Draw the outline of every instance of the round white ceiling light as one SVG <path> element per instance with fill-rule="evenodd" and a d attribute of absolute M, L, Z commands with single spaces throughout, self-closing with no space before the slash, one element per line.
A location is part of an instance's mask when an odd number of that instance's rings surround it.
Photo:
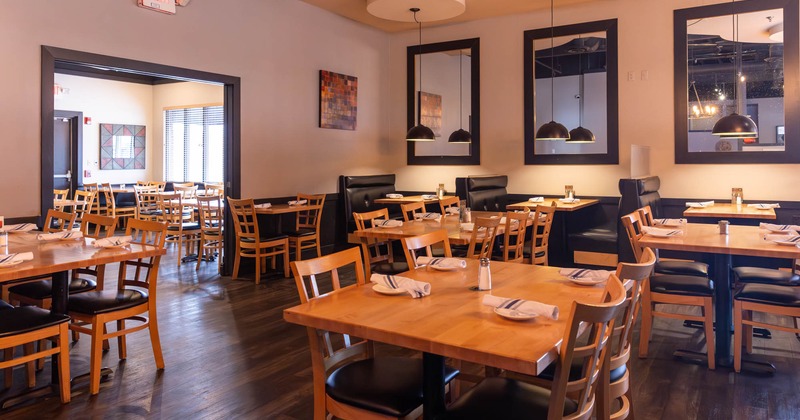
<path fill-rule="evenodd" d="M 414 22 L 414 15 L 409 11 L 412 7 L 421 9 L 417 14 L 417 19 L 422 22 L 430 22 L 448 19 L 464 13 L 465 9 L 465 0 L 430 0 L 426 1 L 416 0 L 368 0 L 367 10 L 370 14 L 380 18 L 394 21 L 409 22 Z"/>

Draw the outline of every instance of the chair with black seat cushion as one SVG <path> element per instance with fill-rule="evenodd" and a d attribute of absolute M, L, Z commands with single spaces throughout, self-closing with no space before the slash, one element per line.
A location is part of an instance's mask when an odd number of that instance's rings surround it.
<path fill-rule="evenodd" d="M 11 307 L 6 303 L 0 300 L 0 347 L 3 351 L 4 358 L 0 363 L 0 370 L 5 370 L 5 384 L 8 388 L 11 384 L 11 367 L 23 364 L 28 364 L 28 387 L 35 387 L 35 377 L 33 371 L 33 361 L 58 354 L 58 365 L 59 389 L 62 404 L 70 402 L 70 374 L 68 328 L 69 316 L 54 314 L 47 310 L 32 306 L 18 307 Z M 40 346 L 38 351 L 34 351 L 33 344 L 42 340 L 49 340 L 53 342 L 52 347 Z M 25 350 L 21 357 L 14 358 L 14 348 L 23 345 Z"/>
<path fill-rule="evenodd" d="M 753 327 L 762 327 L 800 334 L 796 319 L 800 316 L 800 288 L 795 285 L 790 285 L 755 283 L 746 283 L 733 295 L 734 351 L 734 371 L 741 372 L 742 349 L 743 345 L 747 354 L 752 353 L 753 345 Z M 786 317 L 792 317 L 795 327 L 789 327 L 775 321 Z M 754 312 L 773 316 L 763 317 L 756 321 L 753 316 Z"/>
<path fill-rule="evenodd" d="M 425 206 L 423 202 L 414 202 L 412 203 L 404 203 L 400 205 L 400 206 L 404 221 L 406 222 L 415 220 L 415 215 L 425 212 Z"/>
<path fill-rule="evenodd" d="M 376 203 L 376 199 L 385 198 L 386 194 L 395 193 L 395 174 L 386 174 L 384 175 L 339 176 L 339 185 L 340 203 L 337 209 L 337 220 L 341 221 L 337 225 L 337 243 L 345 243 L 348 239 L 348 234 L 358 229 L 352 217 L 352 213 L 363 213 L 388 207 L 384 204 Z"/>
<path fill-rule="evenodd" d="M 409 270 L 409 264 L 402 261 L 395 261 L 391 239 L 385 241 L 368 238 L 361 241 L 362 252 L 366 263 L 370 265 L 369 273 L 373 273 L 393 275 Z M 368 228 L 373 228 L 376 220 L 388 220 L 389 216 L 388 209 L 383 208 L 378 210 L 362 213 L 353 213 L 353 218 L 359 231 Z"/>
<path fill-rule="evenodd" d="M 501 252 L 497 259 L 507 262 L 515 262 L 520 263 L 524 261 L 524 249 L 527 229 L 527 225 L 529 218 L 529 212 L 527 209 L 523 212 L 507 212 L 504 228 L 502 246 Z"/>
<path fill-rule="evenodd" d="M 467 249 L 466 258 L 480 259 L 487 258 L 491 258 L 493 250 L 495 239 L 501 220 L 499 217 L 484 218 L 486 217 L 477 217 L 474 223 L 469 245 Z"/>
<path fill-rule="evenodd" d="M 461 200 L 460 200 L 459 196 L 451 196 L 447 197 L 443 197 L 438 201 L 442 216 L 446 216 L 448 213 L 448 209 L 453 208 L 458 209 Z"/>
<path fill-rule="evenodd" d="M 434 257 L 436 253 L 444 257 L 452 257 L 451 249 L 447 232 L 444 228 L 433 232 L 412 237 L 402 238 L 404 252 L 409 265 L 415 268 L 420 267 L 417 263 L 417 257 L 421 256 Z M 442 252 L 434 252 L 434 248 L 439 248 Z"/>
<path fill-rule="evenodd" d="M 296 213 L 296 223 L 295 230 L 288 234 L 290 244 L 295 250 L 295 260 L 302 260 L 302 249 L 315 249 L 318 257 L 322 256 L 320 236 L 320 226 L 326 194 L 315 194 L 317 195 L 298 193 L 297 200 L 306 200 L 310 209 L 301 211 Z"/>
<path fill-rule="evenodd" d="M 613 332 L 614 320 L 623 308 L 627 292 L 616 275 L 609 276 L 603 301 L 598 303 L 585 303 L 573 302 L 569 315 L 555 368 L 553 381 L 550 389 L 507 377 L 490 377 L 483 380 L 448 407 L 444 419 L 502 419 L 506 420 L 523 419 L 590 419 L 596 402 L 595 393 L 600 372 Z M 575 359 L 583 360 L 581 374 L 576 378 L 570 378 L 571 368 Z M 587 343 L 580 345 L 576 342 L 585 328 L 588 334 Z"/>
<path fill-rule="evenodd" d="M 49 209 L 47 213 L 43 229 L 43 232 L 48 233 L 53 233 L 67 230 L 71 230 L 74 225 L 77 215 L 78 214 L 60 211 L 52 209 Z"/>
<path fill-rule="evenodd" d="M 159 187 L 147 185 L 142 186 L 138 185 L 134 187 L 134 194 L 136 205 L 135 219 L 150 221 L 157 221 L 160 214 L 158 203 L 159 197 Z"/>
<path fill-rule="evenodd" d="M 362 419 L 416 419 L 422 415 L 422 389 L 423 371 L 421 359 L 404 357 L 374 357 L 373 342 L 366 340 L 352 341 L 350 336 L 308 327 L 307 332 L 311 350 L 314 397 L 314 419 L 323 420 L 330 415 L 337 418 Z M 312 301 L 322 295 L 317 281 L 321 278 L 330 278 L 331 284 L 326 286 L 324 290 L 338 290 L 346 288 L 341 285 L 340 270 L 355 270 L 355 284 L 346 287 L 365 287 L 365 274 L 359 248 L 355 247 L 340 252 L 305 261 L 295 261 L 291 263 L 301 303 Z M 459 372 L 446 367 L 445 375 L 446 383 L 451 381 Z"/>
<path fill-rule="evenodd" d="M 655 272 L 659 274 L 666 274 L 689 275 L 695 276 L 708 277 L 708 264 L 694 261 L 674 260 L 664 260 L 658 259 L 655 268 Z M 654 222 L 653 211 L 650 204 L 638 209 L 640 221 L 643 226 L 653 226 Z"/>
<path fill-rule="evenodd" d="M 491 176 L 473 176 L 456 178 L 456 196 L 465 198 L 467 206 L 474 211 L 505 211 L 507 203 L 508 191 L 507 193 L 508 177 L 504 175 L 493 175 Z"/>
<path fill-rule="evenodd" d="M 709 278 L 700 276 L 669 274 L 653 274 L 643 287 L 642 300 L 642 318 L 639 348 L 639 358 L 647 358 L 653 318 L 655 316 L 676 319 L 697 321 L 703 323 L 707 346 L 707 360 L 709 369 L 715 369 L 713 319 L 713 306 L 714 284 Z M 640 213 L 636 211 L 622 217 L 622 223 L 629 239 L 631 247 L 638 260 L 642 259 L 643 249 L 639 242 L 643 235 Z M 699 307 L 701 315 L 697 316 L 692 314 L 657 311 L 655 304 L 665 304 L 694 306 Z"/>
<path fill-rule="evenodd" d="M 236 249 L 233 273 L 233 279 L 238 277 L 241 258 L 255 258 L 255 283 L 260 284 L 261 274 L 266 271 L 266 266 L 262 264 L 262 260 L 266 261 L 266 257 L 272 257 L 272 268 L 276 268 L 276 259 L 282 255 L 284 276 L 289 278 L 289 243 L 288 236 L 284 234 L 276 235 L 277 234 L 261 236 L 255 210 L 255 204 L 253 199 L 235 199 L 227 197 L 230 210 L 234 220 L 236 232 Z"/>
<path fill-rule="evenodd" d="M 69 316 L 74 320 L 70 326 L 71 330 L 91 336 L 90 365 L 90 394 L 94 395 L 99 393 L 103 342 L 112 338 L 117 338 L 119 359 L 126 359 L 127 355 L 125 335 L 148 328 L 157 370 L 165 369 L 158 331 L 156 303 L 158 273 L 161 255 L 153 257 L 120 262 L 117 290 L 93 291 L 70 296 L 67 307 Z M 167 232 L 166 224 L 130 219 L 125 234 L 133 237 L 133 243 L 160 248 L 164 248 Z M 105 325 L 110 322 L 116 322 L 116 331 L 108 332 Z M 125 325 L 128 322 L 135 322 L 134 326 Z"/>
<path fill-rule="evenodd" d="M 198 219 L 200 226 L 201 233 L 196 270 L 199 270 L 201 261 L 212 261 L 215 257 L 217 258 L 218 272 L 221 272 L 222 265 L 224 244 L 224 208 L 222 204 L 220 196 L 197 196 L 198 210 Z"/>
<path fill-rule="evenodd" d="M 172 193 L 161 193 L 158 200 L 160 213 L 157 220 L 166 224 L 168 233 L 166 241 L 170 243 L 178 243 L 177 265 L 181 267 L 184 244 L 186 245 L 185 254 L 188 255 L 192 254 L 192 250 L 198 250 L 201 233 L 199 222 L 189 221 L 193 213 L 192 209 L 184 206 L 181 193 L 176 192 Z"/>
<path fill-rule="evenodd" d="M 531 245 L 530 249 L 526 250 L 532 264 L 545 266 L 549 265 L 549 240 L 556 209 L 556 203 L 552 202 L 550 206 L 538 205 L 535 210 L 533 218 Z"/>

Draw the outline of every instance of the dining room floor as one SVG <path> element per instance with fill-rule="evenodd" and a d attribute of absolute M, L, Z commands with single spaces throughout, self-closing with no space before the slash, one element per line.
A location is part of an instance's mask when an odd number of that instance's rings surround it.
<path fill-rule="evenodd" d="M 246 280 L 217 276 L 215 263 L 202 263 L 198 272 L 192 262 L 177 267 L 175 246 L 168 246 L 167 256 L 162 259 L 159 280 L 158 310 L 160 332 L 166 367 L 161 373 L 155 369 L 148 334 L 142 331 L 128 337 L 128 361 L 118 361 L 116 342 L 111 341 L 111 349 L 104 354 L 104 364 L 115 371 L 101 386 L 100 394 L 91 398 L 86 382 L 73 385 L 71 403 L 63 406 L 56 397 L 31 402 L 0 414 L 3 419 L 62 418 L 121 418 L 128 419 L 171 418 L 214 419 L 219 418 L 312 419 L 312 380 L 305 328 L 282 321 L 282 310 L 300 303 L 294 281 L 274 272 L 255 285 L 250 274 Z M 678 320 L 655 319 L 649 359 L 632 358 L 633 394 L 636 418 L 648 419 L 793 419 L 800 410 L 800 341 L 792 334 L 773 330 L 773 340 L 754 339 L 755 358 L 773 362 L 779 371 L 773 376 L 736 374 L 724 367 L 711 372 L 703 365 L 673 360 L 672 352 L 678 348 L 704 350 L 703 330 L 683 327 Z M 89 370 L 89 338 L 85 336 L 71 348 L 71 369 L 73 377 Z M 13 387 L 0 393 L 0 400 L 24 388 L 25 377 L 22 369 L 15 369 Z M 414 354 L 406 350 L 379 345 L 377 353 Z M 50 377 L 48 360 L 44 370 L 37 374 L 38 385 L 47 383 Z M 107 273 L 106 287 L 115 287 L 115 265 Z M 634 334 L 634 343 L 638 343 L 638 327 Z"/>

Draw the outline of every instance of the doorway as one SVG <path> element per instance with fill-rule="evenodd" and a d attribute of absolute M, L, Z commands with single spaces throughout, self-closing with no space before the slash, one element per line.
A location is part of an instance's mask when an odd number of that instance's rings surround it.
<path fill-rule="evenodd" d="M 241 177 L 240 170 L 240 106 L 241 90 L 239 77 L 225 75 L 152 63 L 46 46 L 42 46 L 41 73 L 41 157 L 40 225 L 43 222 L 44 216 L 53 205 L 52 195 L 55 180 L 54 143 L 54 121 L 55 115 L 53 89 L 55 73 L 60 72 L 116 80 L 149 80 L 154 84 L 177 80 L 182 81 L 220 84 L 224 86 L 223 122 L 224 126 L 224 178 L 226 195 L 238 198 L 240 194 Z M 230 274 L 235 247 L 234 229 L 225 229 L 225 249 L 223 265 L 223 274 Z M 78 173 L 79 169 L 72 169 L 73 187 L 77 186 Z M 233 220 L 227 211 L 225 223 L 229 226 L 233 226 Z M 75 126 L 80 130 L 82 120 Z M 78 164 L 83 160 L 76 157 Z"/>
<path fill-rule="evenodd" d="M 54 167 L 53 182 L 53 189 L 68 190 L 70 197 L 74 196 L 74 192 L 79 186 L 79 175 L 82 170 L 82 133 L 81 124 L 83 119 L 82 112 L 55 110 L 53 122 L 53 163 Z"/>

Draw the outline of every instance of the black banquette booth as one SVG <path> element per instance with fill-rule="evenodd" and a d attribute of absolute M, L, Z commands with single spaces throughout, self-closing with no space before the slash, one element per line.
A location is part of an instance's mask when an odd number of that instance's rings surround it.
<path fill-rule="evenodd" d="M 505 211 L 507 203 L 508 191 L 507 193 L 508 177 L 505 175 L 493 175 L 491 176 L 473 176 L 456 178 L 456 195 L 466 201 L 466 205 L 474 211 Z"/>
<path fill-rule="evenodd" d="M 359 213 L 371 211 L 387 207 L 387 205 L 373 202 L 377 199 L 385 197 L 388 193 L 395 193 L 395 174 L 348 176 L 343 175 L 339 177 L 338 188 L 340 197 L 337 209 L 337 243 L 342 244 L 347 243 L 347 235 L 356 229 L 355 222 L 352 214 L 355 212 Z M 391 210 L 398 210 L 396 206 L 388 206 L 392 218 L 401 214 L 391 214 Z"/>

